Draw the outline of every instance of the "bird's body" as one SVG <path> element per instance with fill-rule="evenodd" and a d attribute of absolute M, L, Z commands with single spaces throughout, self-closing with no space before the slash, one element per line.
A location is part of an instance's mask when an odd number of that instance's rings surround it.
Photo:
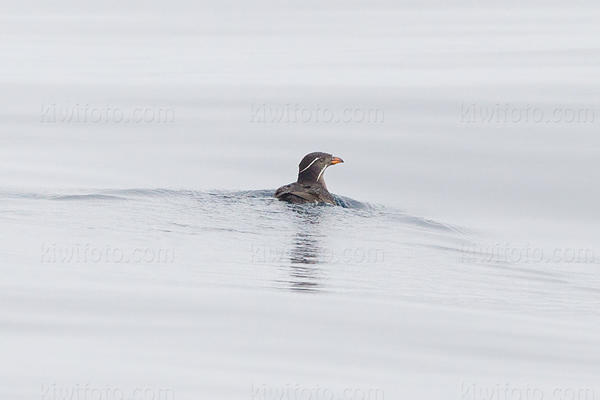
<path fill-rule="evenodd" d="M 325 169 L 331 165 L 344 162 L 341 158 L 332 156 L 331 154 L 316 152 L 305 156 L 299 164 L 298 181 L 278 188 L 275 193 L 275 197 L 280 200 L 295 204 L 312 203 L 322 203 L 335 204 L 334 196 L 327 189 L 323 176 Z"/>
<path fill-rule="evenodd" d="M 316 183 L 307 183 L 303 184 L 295 182 L 281 187 L 275 192 L 275 197 L 280 200 L 295 204 L 299 204 L 311 202 L 312 203 L 324 203 L 335 204 L 334 198 L 324 185 Z"/>

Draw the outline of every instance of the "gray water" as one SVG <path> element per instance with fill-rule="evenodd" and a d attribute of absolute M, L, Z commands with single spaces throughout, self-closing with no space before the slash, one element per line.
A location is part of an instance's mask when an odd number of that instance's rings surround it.
<path fill-rule="evenodd" d="M 3 352 L 11 361 L 2 373 L 16 378 L 5 390 L 9 398 L 79 398 L 107 396 L 195 398 L 202 392 L 218 398 L 329 398 L 330 394 L 342 398 L 391 398 L 408 390 L 426 398 L 482 396 L 497 392 L 498 378 L 518 391 L 532 385 L 543 393 L 556 390 L 555 379 L 577 389 L 593 383 L 598 360 L 597 319 L 599 284 L 596 264 L 551 263 L 525 259 L 513 260 L 490 243 L 485 246 L 486 234 L 412 215 L 397 209 L 338 197 L 339 206 L 291 205 L 274 200 L 271 190 L 235 192 L 152 189 L 120 189 L 90 191 L 1 193 L 3 229 Z M 436 386 L 426 385 L 423 379 L 436 379 Z"/>
<path fill-rule="evenodd" d="M 65 0 L 56 3 L 26 2 L 5 5 L 0 24 L 0 84 L 0 370 L 2 399 L 345 399 L 600 399 L 600 332 L 599 161 L 599 7 L 592 2 L 562 3 L 424 2 L 306 2 L 283 5 L 276 2 L 146 2 L 82 4 Z M 338 205 L 288 205 L 273 198 L 274 189 L 295 179 L 300 158 L 311 151 L 329 151 L 346 161 L 327 170 L 325 177 Z M 136 110 L 149 110 L 151 118 L 134 121 Z"/>

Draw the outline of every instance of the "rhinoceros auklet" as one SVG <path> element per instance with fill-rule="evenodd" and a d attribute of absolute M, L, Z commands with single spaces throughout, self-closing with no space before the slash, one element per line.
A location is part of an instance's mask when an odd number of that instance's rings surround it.
<path fill-rule="evenodd" d="M 275 197 L 280 200 L 295 204 L 308 203 L 324 203 L 335 204 L 334 198 L 327 189 L 323 176 L 324 171 L 331 165 L 343 163 L 342 159 L 323 152 L 313 152 L 305 156 L 299 164 L 299 170 L 297 182 L 283 186 L 276 190 Z"/>

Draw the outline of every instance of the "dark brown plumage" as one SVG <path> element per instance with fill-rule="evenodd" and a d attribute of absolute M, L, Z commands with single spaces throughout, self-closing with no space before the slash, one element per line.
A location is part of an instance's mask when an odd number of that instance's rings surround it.
<path fill-rule="evenodd" d="M 295 204 L 308 203 L 324 203 L 335 204 L 334 198 L 327 189 L 323 176 L 325 170 L 330 166 L 344 162 L 341 158 L 335 157 L 330 154 L 319 152 L 313 152 L 305 156 L 299 165 L 298 181 L 278 188 L 275 193 L 275 197 L 280 200 Z"/>

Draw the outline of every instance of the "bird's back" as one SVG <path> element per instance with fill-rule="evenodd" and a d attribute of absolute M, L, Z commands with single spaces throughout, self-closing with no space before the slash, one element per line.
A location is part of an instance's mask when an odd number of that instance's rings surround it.
<path fill-rule="evenodd" d="M 301 183 L 295 182 L 278 188 L 275 193 L 275 197 L 280 200 L 295 204 L 310 203 L 324 203 L 335 204 L 333 197 L 325 187 L 318 183 Z"/>

